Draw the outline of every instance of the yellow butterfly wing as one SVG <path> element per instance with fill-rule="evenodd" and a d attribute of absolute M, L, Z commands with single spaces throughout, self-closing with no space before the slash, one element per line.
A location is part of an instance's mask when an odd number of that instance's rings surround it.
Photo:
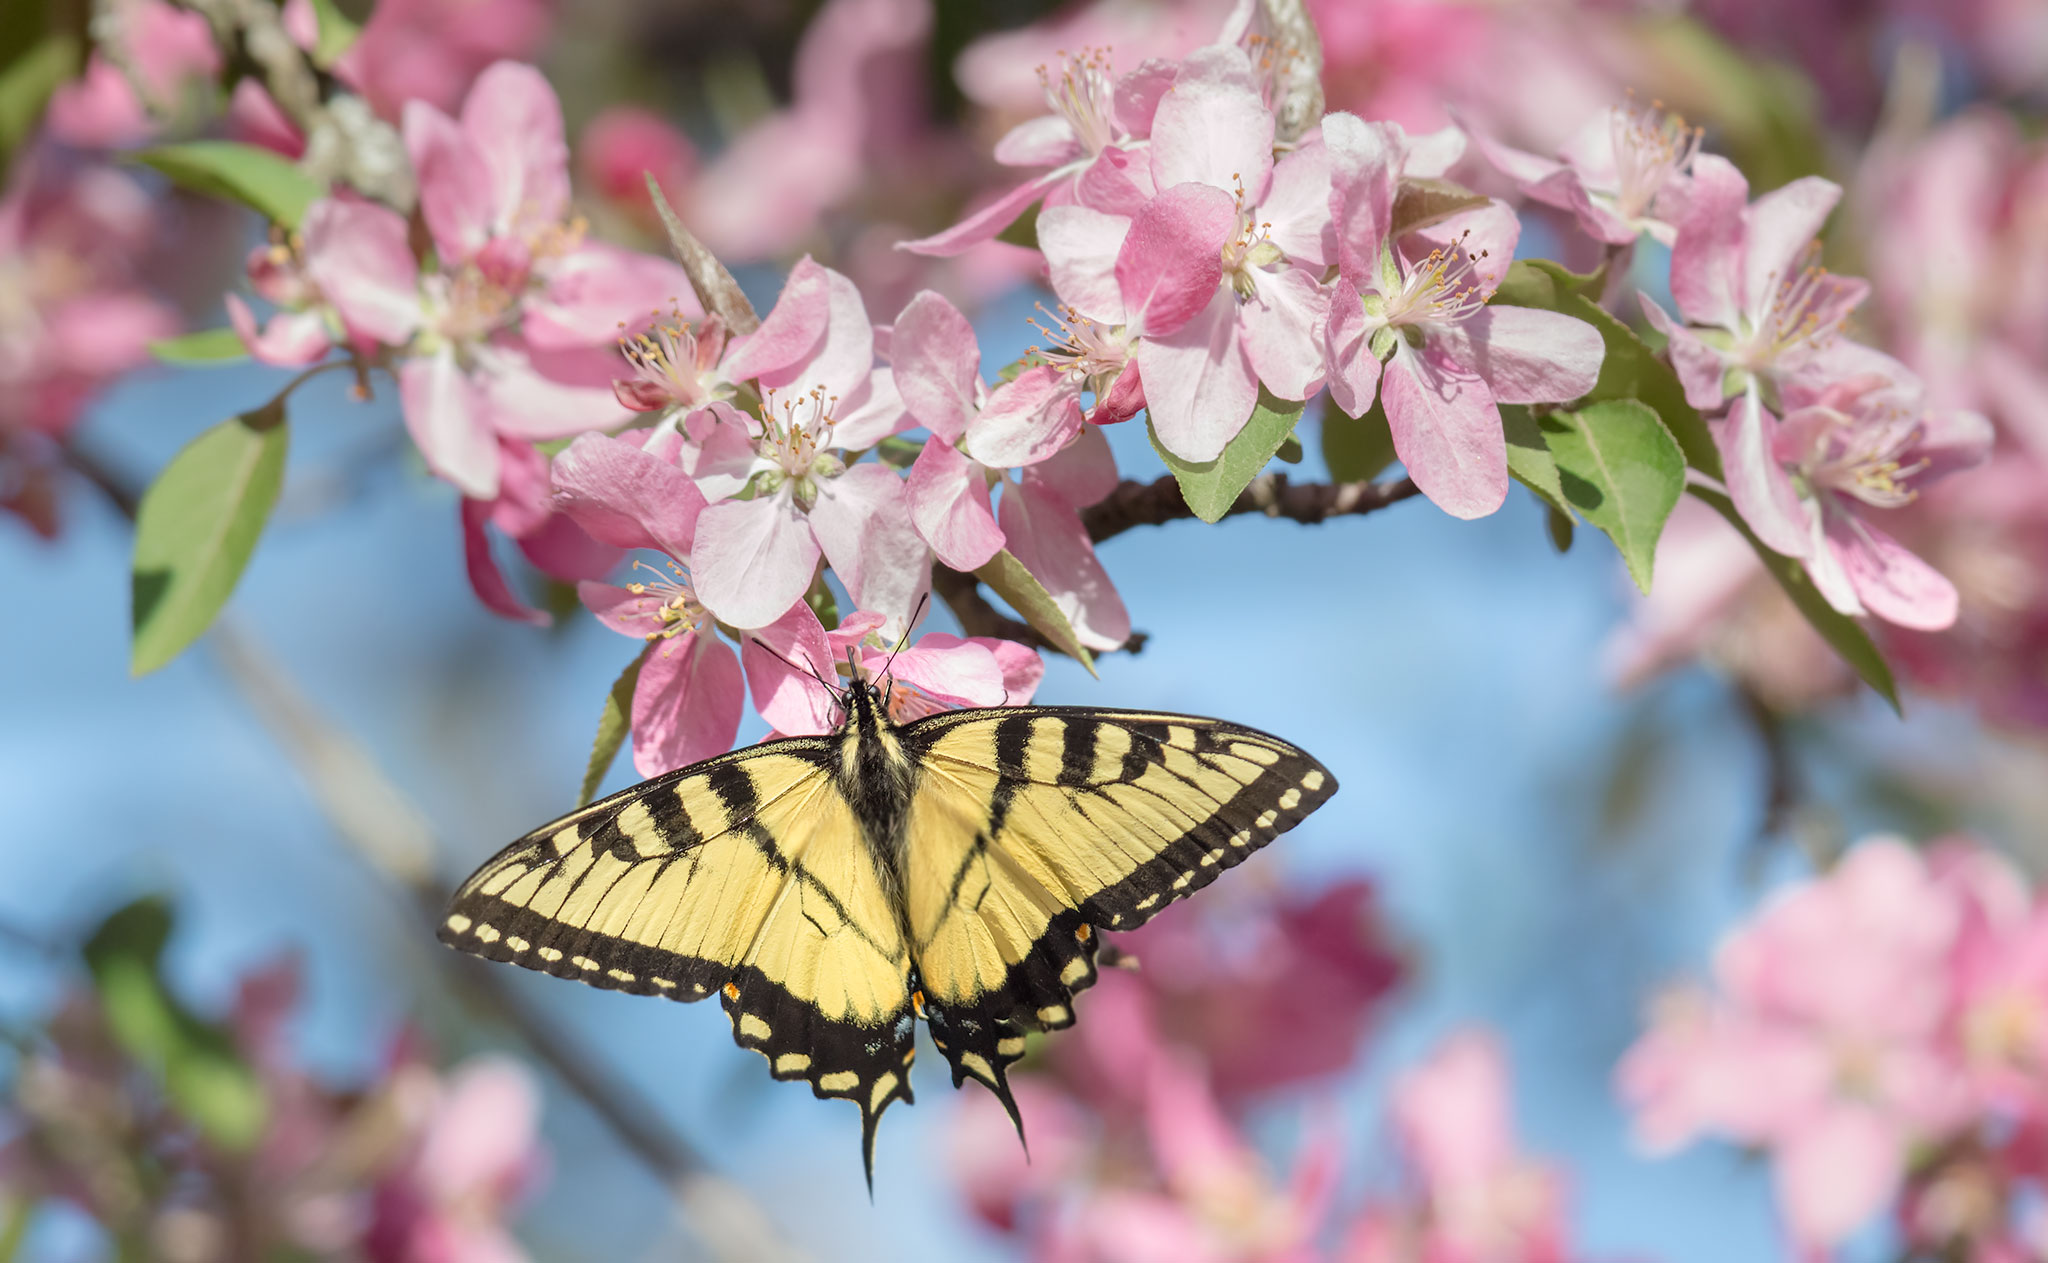
<path fill-rule="evenodd" d="M 1098 929 L 1134 929 L 1168 904 L 1199 889 L 1304 818 L 1336 791 L 1335 778 L 1306 752 L 1269 734 L 1215 720 L 1150 712 L 1048 707 L 949 712 L 914 722 L 901 733 L 904 750 L 920 767 L 905 831 L 905 899 L 910 946 L 935 1044 L 950 1059 L 955 1086 L 971 1076 L 991 1088 L 1015 1117 L 1003 1069 L 1024 1053 L 1026 1031 L 1071 1025 L 1073 993 L 1094 982 Z"/>
<path fill-rule="evenodd" d="M 908 1099 L 914 1028 L 909 982 L 911 965 L 890 883 L 885 885 L 834 774 L 837 746 L 832 740 L 797 738 L 756 746 L 647 781 L 537 830 L 499 853 L 457 890 L 438 934 L 452 947 L 605 988 L 691 1001 L 718 992 L 740 1045 L 762 1053 L 776 1079 L 806 1079 L 818 1096 L 852 1099 L 861 1107 L 870 1169 L 875 1123 L 889 1102 Z"/>

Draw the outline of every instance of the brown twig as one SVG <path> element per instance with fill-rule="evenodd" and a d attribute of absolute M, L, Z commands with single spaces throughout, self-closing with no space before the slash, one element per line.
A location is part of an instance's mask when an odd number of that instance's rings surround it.
<path fill-rule="evenodd" d="M 1313 525 L 1335 517 L 1369 514 L 1418 494 L 1418 489 L 1408 477 L 1386 482 L 1313 483 L 1292 484 L 1283 472 L 1255 477 L 1222 516 L 1256 513 Z M 1122 481 L 1108 497 L 1082 512 L 1091 539 L 1099 543 L 1138 526 L 1158 525 L 1196 517 L 1173 476 L 1165 475 L 1149 483 L 1132 480 Z"/>

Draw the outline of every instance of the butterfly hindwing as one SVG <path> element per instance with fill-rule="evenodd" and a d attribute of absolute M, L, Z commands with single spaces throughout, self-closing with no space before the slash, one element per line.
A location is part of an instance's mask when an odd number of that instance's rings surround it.
<path fill-rule="evenodd" d="M 489 861 L 456 892 L 439 936 L 454 947 L 602 987 L 689 1001 L 718 992 L 739 1044 L 762 1053 L 776 1079 L 806 1079 L 818 1096 L 856 1100 L 870 1149 L 876 1118 L 891 1101 L 907 1098 L 911 1042 L 910 963 L 891 892 L 880 879 L 833 771 L 836 746 L 827 740 L 795 739 L 757 746 L 639 784 L 523 838 Z"/>
<path fill-rule="evenodd" d="M 910 937 L 935 1041 L 953 1065 L 955 1083 L 972 1076 L 993 1089 L 1015 1116 L 1002 1070 L 1024 1053 L 1026 1030 L 1062 1028 L 1073 1021 L 1072 994 L 1095 981 L 1096 929 L 1133 929 L 1170 903 L 1200 888 L 1298 822 L 1335 792 L 1335 779 L 1314 759 L 1290 744 L 1254 729 L 1186 716 L 1073 708 L 1008 708 L 940 714 L 908 725 L 902 735 L 904 749 L 921 767 L 906 830 L 906 900 Z"/>

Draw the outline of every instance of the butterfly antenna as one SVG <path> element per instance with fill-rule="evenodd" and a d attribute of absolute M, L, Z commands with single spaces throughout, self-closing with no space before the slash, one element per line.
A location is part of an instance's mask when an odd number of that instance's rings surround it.
<path fill-rule="evenodd" d="M 808 675 L 836 697 L 843 691 L 835 684 L 824 679 L 813 666 L 807 663 L 801 664 L 792 661 L 758 638 L 754 638 L 751 642 L 794 671 Z"/>
<path fill-rule="evenodd" d="M 894 659 L 907 645 L 911 631 L 920 620 L 929 599 L 929 592 L 921 596 L 905 629 L 886 661 L 882 676 L 886 683 L 892 678 L 890 674 Z"/>

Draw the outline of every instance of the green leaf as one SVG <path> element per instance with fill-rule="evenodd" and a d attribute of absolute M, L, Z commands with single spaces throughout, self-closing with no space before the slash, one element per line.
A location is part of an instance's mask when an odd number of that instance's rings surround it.
<path fill-rule="evenodd" d="M 243 203 L 288 229 L 297 229 L 309 205 L 322 194 L 322 187 L 290 161 L 266 149 L 238 142 L 203 140 L 155 147 L 136 152 L 131 158 L 159 170 L 175 184 L 195 192 Z"/>
<path fill-rule="evenodd" d="M 0 75 L 0 172 L 4 169 L 13 152 L 31 136 L 52 94 L 79 70 L 81 49 L 77 40 L 68 34 L 56 33 L 41 38 L 23 55 L 11 62 Z"/>
<path fill-rule="evenodd" d="M 1398 237 L 1408 232 L 1440 222 L 1458 213 L 1487 205 L 1491 199 L 1454 182 L 1440 179 L 1407 178 L 1401 181 L 1397 190 L 1392 210 L 1390 237 Z"/>
<path fill-rule="evenodd" d="M 247 347 L 233 328 L 215 328 L 151 342 L 148 347 L 154 357 L 167 364 L 192 366 L 228 363 L 248 358 Z"/>
<path fill-rule="evenodd" d="M 1692 495 L 1712 506 L 1748 540 L 1764 565 L 1817 632 L 1829 643 L 1850 667 L 1900 714 L 1904 714 L 1892 672 L 1876 645 L 1854 619 L 1834 609 L 1819 592 L 1800 561 L 1779 554 L 1758 540 L 1725 494 L 1694 483 L 1688 489 Z"/>
<path fill-rule="evenodd" d="M 1198 518 L 1211 523 L 1221 520 L 1239 496 L 1286 442 L 1305 408 L 1305 402 L 1278 400 L 1262 386 L 1257 404 L 1242 430 L 1213 461 L 1189 462 L 1165 450 L 1147 418 L 1153 446 L 1177 480 L 1185 500 Z"/>
<path fill-rule="evenodd" d="M 1573 543 L 1575 530 L 1573 518 L 1566 512 L 1554 506 L 1546 506 L 1546 523 L 1550 539 L 1556 551 L 1561 554 L 1568 553 Z"/>
<path fill-rule="evenodd" d="M 1630 398 L 1592 404 L 1574 412 L 1554 413 L 1538 421 L 1556 464 L 1557 477 L 1565 498 L 1584 518 L 1612 538 L 1640 590 L 1650 592 L 1656 545 L 1665 523 L 1683 491 L 1686 467 L 1682 451 L 1651 408 Z"/>
<path fill-rule="evenodd" d="M 282 485 L 288 442 L 282 401 L 274 402 L 209 429 L 179 452 L 143 496 L 137 515 L 133 564 L 133 637 L 131 669 L 138 676 L 153 671 L 173 659 L 206 630 L 230 596 L 257 542 Z"/>
<path fill-rule="evenodd" d="M 1574 517 L 1559 480 L 1556 462 L 1528 405 L 1501 405 L 1499 409 L 1503 422 L 1506 441 L 1509 473 L 1527 487 L 1555 514 L 1562 514 L 1569 525 Z"/>
<path fill-rule="evenodd" d="M 230 1151 L 247 1151 L 261 1137 L 267 1107 L 259 1080 L 237 1053 L 226 1030 L 193 1016 L 164 985 L 159 962 L 172 927 L 171 911 L 161 899 L 147 899 L 125 906 L 107 919 L 85 944 L 84 955 L 113 1035 L 126 1054 L 158 1078 L 172 1104 L 214 1144 Z"/>
<path fill-rule="evenodd" d="M 974 572 L 976 577 L 1010 605 L 1036 630 L 1057 648 L 1078 660 L 1092 675 L 1096 674 L 1091 653 L 1080 642 L 1069 620 L 1042 585 L 1011 552 L 1005 549 Z"/>
<path fill-rule="evenodd" d="M 318 35 L 312 54 L 314 62 L 323 69 L 329 68 L 354 45 L 361 32 L 361 26 L 343 12 L 334 0 L 312 0 L 312 7 L 316 16 Z"/>
<path fill-rule="evenodd" d="M 815 579 L 803 598 L 824 627 L 832 628 L 839 624 L 840 618 L 836 597 L 831 587 L 825 581 L 824 575 L 820 574 Z"/>
<path fill-rule="evenodd" d="M 1035 202 L 1027 208 L 994 239 L 998 241 L 1032 250 L 1038 249 L 1036 226 L 1041 204 Z"/>
<path fill-rule="evenodd" d="M 1562 312 L 1591 324 L 1602 334 L 1606 352 L 1596 385 L 1580 403 L 1635 398 L 1649 405 L 1673 435 L 1691 466 L 1718 480 L 1722 477 L 1719 453 L 1702 417 L 1685 399 L 1683 387 L 1670 367 L 1627 326 L 1577 290 L 1591 278 L 1572 273 L 1548 260 L 1519 260 L 1512 264 L 1493 302 Z"/>
<path fill-rule="evenodd" d="M 625 668 L 611 686 L 600 714 L 599 723 L 580 789 L 577 806 L 582 807 L 590 803 L 622 746 L 630 729 L 632 702 L 639 675 L 649 655 L 656 647 L 656 642 L 647 645 Z"/>
<path fill-rule="evenodd" d="M 1363 417 L 1351 417 L 1332 403 L 1326 404 L 1321 421 L 1321 453 L 1334 481 L 1355 482 L 1372 479 L 1394 462 L 1396 456 L 1387 419 L 1378 398 Z"/>
<path fill-rule="evenodd" d="M 1304 458 L 1304 447 L 1297 436 L 1290 433 L 1273 455 L 1275 459 L 1288 464 L 1299 464 Z"/>
<path fill-rule="evenodd" d="M 1029 353 L 1003 366 L 997 373 L 998 383 L 1008 383 L 1013 381 L 1027 369 L 1040 362 L 1035 355 Z"/>
<path fill-rule="evenodd" d="M 894 435 L 881 439 L 875 449 L 879 459 L 895 468 L 904 469 L 913 465 L 923 447 L 923 441 Z"/>

